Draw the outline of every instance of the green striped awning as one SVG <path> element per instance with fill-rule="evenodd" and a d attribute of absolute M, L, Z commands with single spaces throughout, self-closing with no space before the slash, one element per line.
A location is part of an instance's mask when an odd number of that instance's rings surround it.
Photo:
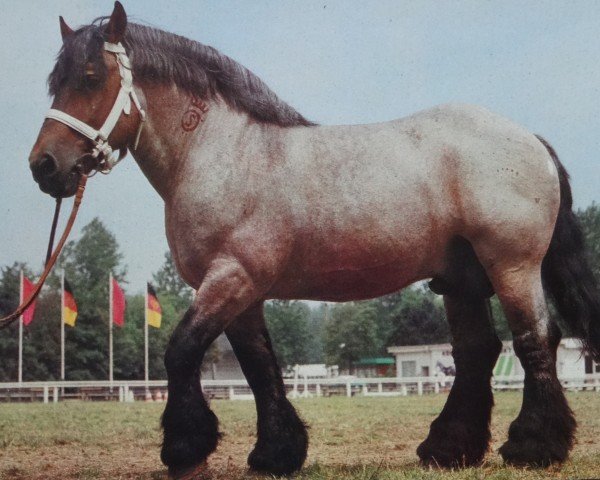
<path fill-rule="evenodd" d="M 498 360 L 494 369 L 494 376 L 511 376 L 513 373 L 513 368 L 515 363 L 515 359 L 514 355 L 510 354 L 505 354 L 500 356 Z"/>

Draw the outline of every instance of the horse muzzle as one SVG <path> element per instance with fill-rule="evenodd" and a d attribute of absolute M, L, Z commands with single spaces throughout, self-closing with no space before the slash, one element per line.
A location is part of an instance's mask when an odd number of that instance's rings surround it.
<path fill-rule="evenodd" d="M 81 176 L 80 170 L 76 167 L 66 172 L 60 172 L 58 161 L 51 153 L 45 152 L 36 159 L 30 159 L 30 166 L 34 180 L 38 183 L 39 187 L 43 192 L 48 194 L 55 198 L 60 198 L 72 196 L 76 193 L 79 180 Z"/>

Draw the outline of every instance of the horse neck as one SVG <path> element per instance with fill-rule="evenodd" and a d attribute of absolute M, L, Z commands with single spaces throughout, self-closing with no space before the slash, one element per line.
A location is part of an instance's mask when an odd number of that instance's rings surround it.
<path fill-rule="evenodd" d="M 147 119 L 143 128 L 138 147 L 132 154 L 143 172 L 160 196 L 167 202 L 190 171 L 190 164 L 196 164 L 192 170 L 201 171 L 211 168 L 210 163 L 218 151 L 219 161 L 235 161 L 236 155 L 224 155 L 241 136 L 246 136 L 248 128 L 256 130 L 256 125 L 249 121 L 248 115 L 232 110 L 223 99 L 219 98 L 203 101 L 173 86 L 149 84 L 142 86 L 142 97 L 146 107 Z"/>

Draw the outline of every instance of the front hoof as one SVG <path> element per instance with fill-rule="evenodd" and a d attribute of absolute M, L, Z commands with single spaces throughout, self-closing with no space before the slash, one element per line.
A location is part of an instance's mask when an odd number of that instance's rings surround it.
<path fill-rule="evenodd" d="M 187 417 L 183 417 L 177 410 L 174 416 L 168 408 L 163 415 L 163 422 L 164 434 L 161 455 L 161 460 L 169 469 L 170 474 L 179 474 L 195 468 L 204 463 L 206 459 L 216 448 L 220 437 L 217 418 L 212 411 L 208 410 L 200 412 L 195 411 L 189 412 Z"/>
<path fill-rule="evenodd" d="M 489 431 L 473 433 L 462 423 L 456 422 L 445 424 L 433 422 L 430 433 L 426 440 L 421 443 L 417 449 L 417 454 L 424 465 L 443 468 L 461 468 L 480 465 L 488 449 L 489 437 Z"/>

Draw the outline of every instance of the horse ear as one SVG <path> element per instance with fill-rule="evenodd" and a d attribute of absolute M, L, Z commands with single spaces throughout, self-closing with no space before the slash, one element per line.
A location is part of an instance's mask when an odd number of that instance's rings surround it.
<path fill-rule="evenodd" d="M 65 41 L 67 37 L 68 37 L 74 33 L 74 32 L 67 24 L 62 16 L 59 16 L 60 29 L 63 42 L 64 41 Z"/>
<path fill-rule="evenodd" d="M 119 43 L 124 36 L 127 24 L 127 16 L 124 8 L 120 2 L 116 0 L 114 7 L 114 9 L 105 30 L 108 42 L 113 43 Z"/>

